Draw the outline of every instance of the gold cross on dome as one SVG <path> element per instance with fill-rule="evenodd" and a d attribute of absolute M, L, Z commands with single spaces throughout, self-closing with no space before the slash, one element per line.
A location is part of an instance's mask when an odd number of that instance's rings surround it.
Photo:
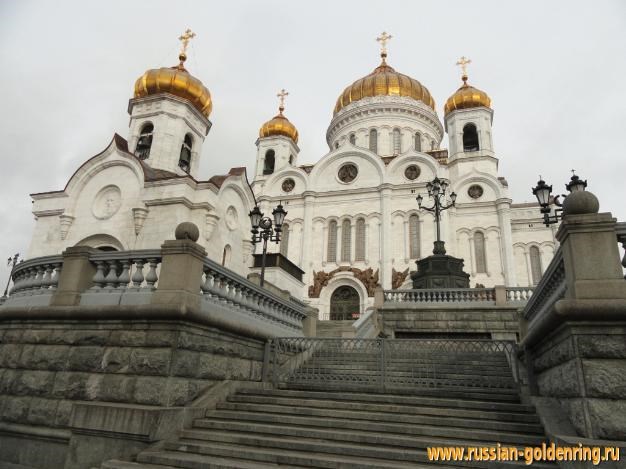
<path fill-rule="evenodd" d="M 456 63 L 456 65 L 460 66 L 462 71 L 462 77 L 465 82 L 467 79 L 467 65 L 471 63 L 471 60 L 467 58 L 463 55 Z"/>
<path fill-rule="evenodd" d="M 178 38 L 182 43 L 181 55 L 182 54 L 186 54 L 186 51 L 190 40 L 194 38 L 196 35 L 191 29 L 187 28 L 185 32 Z"/>
<path fill-rule="evenodd" d="M 394 36 L 387 34 L 384 30 L 383 32 L 380 36 L 376 38 L 376 41 L 380 43 L 381 47 L 381 54 L 385 54 L 386 56 L 387 51 L 386 46 L 387 42 Z"/>
<path fill-rule="evenodd" d="M 285 97 L 289 95 L 289 94 L 285 89 L 281 89 L 281 90 L 277 95 L 277 96 L 279 99 L 279 109 L 281 113 L 284 109 L 284 103 Z"/>

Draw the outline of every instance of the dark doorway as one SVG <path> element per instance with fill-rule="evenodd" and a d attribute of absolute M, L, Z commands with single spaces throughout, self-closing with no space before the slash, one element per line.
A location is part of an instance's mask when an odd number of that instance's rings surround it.
<path fill-rule="evenodd" d="M 331 297 L 330 306 L 330 320 L 357 320 L 360 316 L 360 298 L 358 292 L 353 288 L 349 286 L 341 286 L 334 291 Z"/>

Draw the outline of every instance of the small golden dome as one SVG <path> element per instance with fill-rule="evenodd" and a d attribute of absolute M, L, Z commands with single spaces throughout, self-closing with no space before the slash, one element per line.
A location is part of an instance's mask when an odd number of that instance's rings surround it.
<path fill-rule="evenodd" d="M 138 98 L 161 93 L 168 93 L 187 100 L 199 111 L 206 117 L 210 115 L 212 108 L 212 100 L 209 90 L 203 85 L 201 81 L 189 74 L 183 65 L 187 57 L 185 53 L 181 52 L 179 56 L 180 61 L 179 65 L 172 67 L 165 67 L 157 69 L 151 69 L 147 71 L 135 81 L 134 97 Z"/>
<path fill-rule="evenodd" d="M 283 109 L 282 105 L 279 109 L 279 114 L 274 117 L 270 120 L 262 125 L 259 132 L 259 137 L 261 138 L 280 135 L 290 138 L 296 143 L 298 142 L 298 132 L 296 128 L 283 114 L 284 107 Z"/>
<path fill-rule="evenodd" d="M 491 100 L 486 93 L 474 87 L 467 84 L 468 75 L 463 75 L 463 85 L 451 96 L 447 100 L 444 107 L 444 116 L 455 110 L 479 107 L 484 107 L 491 108 Z"/>
<path fill-rule="evenodd" d="M 435 111 L 435 103 L 429 91 L 418 81 L 406 75 L 397 72 L 390 66 L 386 62 L 387 55 L 384 51 L 381 55 L 382 59 L 382 63 L 370 74 L 356 81 L 346 88 L 337 100 L 334 110 L 334 115 L 338 113 L 344 107 L 351 103 L 367 97 L 382 96 L 400 96 L 409 97 L 422 102 L 429 106 Z"/>

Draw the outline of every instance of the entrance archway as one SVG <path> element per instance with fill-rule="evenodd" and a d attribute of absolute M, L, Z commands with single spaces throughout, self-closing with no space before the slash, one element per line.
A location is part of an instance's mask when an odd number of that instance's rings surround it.
<path fill-rule="evenodd" d="M 360 298 L 357 290 L 350 286 L 343 285 L 337 288 L 332 294 L 330 302 L 330 320 L 357 320 L 360 316 Z"/>

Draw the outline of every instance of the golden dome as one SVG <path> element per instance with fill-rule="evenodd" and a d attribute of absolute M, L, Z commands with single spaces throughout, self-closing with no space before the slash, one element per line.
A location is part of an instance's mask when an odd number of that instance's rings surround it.
<path fill-rule="evenodd" d="M 138 98 L 161 93 L 168 93 L 187 100 L 199 111 L 205 116 L 208 117 L 212 109 L 212 100 L 209 90 L 203 85 L 201 81 L 189 74 L 183 65 L 187 57 L 185 53 L 179 54 L 180 64 L 173 67 L 164 67 L 157 69 L 151 69 L 147 71 L 135 81 L 134 97 Z"/>
<path fill-rule="evenodd" d="M 281 110 L 281 112 L 269 121 L 262 125 L 259 132 L 259 137 L 261 138 L 280 135 L 290 138 L 296 143 L 298 142 L 298 132 L 295 126 L 283 115 Z"/>
<path fill-rule="evenodd" d="M 463 85 L 451 96 L 447 100 L 444 107 L 444 116 L 455 110 L 479 107 L 484 107 L 491 108 L 491 100 L 488 95 L 484 92 L 467 84 L 468 75 L 463 75 Z"/>
<path fill-rule="evenodd" d="M 397 72 L 390 66 L 386 62 L 386 52 L 381 53 L 382 63 L 370 74 L 356 81 L 346 88 L 337 100 L 334 110 L 334 115 L 338 113 L 344 107 L 351 103 L 367 97 L 382 96 L 400 96 L 409 97 L 422 102 L 429 106 L 435 111 L 435 103 L 429 91 L 418 81 L 406 75 Z"/>

